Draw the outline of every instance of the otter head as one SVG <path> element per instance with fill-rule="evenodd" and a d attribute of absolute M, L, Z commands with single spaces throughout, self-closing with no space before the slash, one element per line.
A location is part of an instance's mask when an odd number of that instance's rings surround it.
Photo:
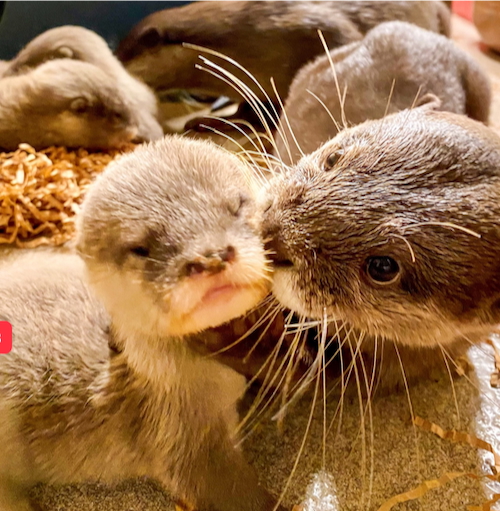
<path fill-rule="evenodd" d="M 87 63 L 69 60 L 56 60 L 45 63 L 26 76 L 28 86 L 18 107 L 26 120 L 26 140 L 38 147 L 45 147 L 51 145 L 65 145 L 71 147 L 83 147 L 99 149 L 118 148 L 130 142 L 136 136 L 137 128 L 132 118 L 132 114 L 125 101 L 110 81 L 108 76 L 98 68 Z"/>
<path fill-rule="evenodd" d="M 242 160 L 210 143 L 166 136 L 163 140 L 139 148 L 113 162 L 91 188 L 84 202 L 79 224 L 78 249 L 87 264 L 90 280 L 113 318 L 114 325 L 128 336 L 134 331 L 146 339 L 188 334 L 221 324 L 244 313 L 258 303 L 269 290 L 269 274 L 255 216 L 251 175 Z"/>
<path fill-rule="evenodd" d="M 83 27 L 69 25 L 54 28 L 42 33 L 27 44 L 10 63 L 4 76 L 11 76 L 23 74 L 49 60 L 64 59 L 74 59 L 94 64 L 100 67 L 109 63 L 109 59 L 114 58 L 107 44 L 102 38 L 92 31 Z"/>
<path fill-rule="evenodd" d="M 263 199 L 263 230 L 275 259 L 274 293 L 285 305 L 308 316 L 321 317 L 326 313 L 372 335 L 413 346 L 445 345 L 460 337 L 475 339 L 500 321 L 500 139 L 486 127 L 465 117 L 434 111 L 428 105 L 345 130 L 270 183 Z"/>

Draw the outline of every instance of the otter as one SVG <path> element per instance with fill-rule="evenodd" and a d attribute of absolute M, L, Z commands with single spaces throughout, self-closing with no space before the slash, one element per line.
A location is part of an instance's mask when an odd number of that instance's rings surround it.
<path fill-rule="evenodd" d="M 243 377 L 212 359 L 198 355 L 184 342 L 187 335 L 225 322 L 255 306 L 268 292 L 270 284 L 269 266 L 255 219 L 252 176 L 239 158 L 205 142 L 169 137 L 136 149 L 111 163 L 88 191 L 79 220 L 75 254 L 30 254 L 0 267 L 1 316 L 13 324 L 13 350 L 0 358 L 0 375 L 3 446 L 0 463 L 0 502 L 2 511 L 30 510 L 25 489 L 38 482 L 58 484 L 91 480 L 110 482 L 145 475 L 158 480 L 180 502 L 201 511 L 272 511 L 277 505 L 235 447 L 236 403 L 246 386 Z"/>
<path fill-rule="evenodd" d="M 131 73 L 139 77 L 155 90 L 186 89 L 193 93 L 216 97 L 225 95 L 237 102 L 243 101 L 241 95 L 230 85 L 208 73 L 196 69 L 195 65 L 200 63 L 197 51 L 183 47 L 182 42 L 207 47 L 233 59 L 255 77 L 262 90 L 245 74 L 223 59 L 210 56 L 217 64 L 227 69 L 251 88 L 261 101 L 275 101 L 275 94 L 269 79 L 273 78 L 280 98 L 286 98 L 290 84 L 299 69 L 323 50 L 316 30 L 322 30 L 330 48 L 335 48 L 361 39 L 367 31 L 383 21 L 400 20 L 412 22 L 427 29 L 448 35 L 450 13 L 442 2 L 414 2 L 408 1 L 386 2 L 360 1 L 356 2 L 225 1 L 221 2 L 196 2 L 177 8 L 163 10 L 148 16 L 135 26 L 119 45 L 117 55 Z"/>
<path fill-rule="evenodd" d="M 159 113 L 155 95 L 148 86 L 128 73 L 123 66 L 112 53 L 104 39 L 94 32 L 83 27 L 67 25 L 51 29 L 39 35 L 23 48 L 13 60 L 9 62 L 4 72 L 4 76 L 14 76 L 27 73 L 44 62 L 55 59 L 74 59 L 92 64 L 111 76 L 116 82 L 120 94 L 126 101 L 134 120 L 138 127 L 137 138 L 144 141 L 155 140 L 163 137 L 163 131 L 158 121 Z"/>
<path fill-rule="evenodd" d="M 341 127 L 357 124 L 369 119 L 376 119 L 409 107 L 428 93 L 439 96 L 442 110 L 468 115 L 472 118 L 487 123 L 491 99 L 489 80 L 478 64 L 448 38 L 405 22 L 394 21 L 381 24 L 370 31 L 362 41 L 353 43 L 320 57 L 300 70 L 293 82 L 280 119 L 280 129 L 276 137 L 276 147 L 274 151 L 285 163 L 296 163 L 303 154 L 309 154 L 335 135 Z M 335 69 L 335 76 L 331 66 L 331 61 Z"/>
<path fill-rule="evenodd" d="M 382 388 L 391 389 L 403 387 L 400 358 L 408 380 L 425 378 L 445 368 L 444 356 L 458 357 L 472 344 L 482 340 L 500 323 L 500 223 L 500 138 L 486 126 L 465 116 L 439 111 L 439 100 L 429 97 L 429 102 L 418 108 L 403 111 L 341 131 L 337 136 L 269 182 L 261 201 L 263 237 L 267 237 L 275 268 L 273 291 L 280 302 L 307 317 L 327 318 L 357 331 L 356 342 L 367 367 L 377 366 Z"/>
<path fill-rule="evenodd" d="M 40 149 L 53 145 L 99 149 L 120 148 L 135 139 L 137 132 L 137 127 L 126 101 L 109 80 L 109 75 L 89 63 L 67 60 L 55 60 L 43 64 L 28 74 L 12 77 L 5 77 L 0 80 L 0 148 L 7 150 L 15 150 L 20 143 L 28 143 L 36 149 Z"/>

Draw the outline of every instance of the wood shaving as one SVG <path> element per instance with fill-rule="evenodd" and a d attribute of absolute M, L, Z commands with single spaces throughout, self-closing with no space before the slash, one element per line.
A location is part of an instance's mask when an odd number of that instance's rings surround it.
<path fill-rule="evenodd" d="M 0 153 L 0 244 L 14 244 L 20 247 L 31 248 L 43 245 L 60 245 L 71 239 L 75 234 L 74 216 L 78 211 L 86 190 L 93 180 L 106 166 L 112 160 L 124 151 L 97 152 L 93 153 L 83 149 L 70 151 L 62 147 L 51 147 L 42 151 L 36 151 L 27 144 L 20 144 L 18 150 L 8 153 Z M 125 151 L 131 150 L 134 146 L 130 145 Z"/>
<path fill-rule="evenodd" d="M 443 439 L 458 443 L 464 443 L 476 448 L 481 448 L 493 454 L 494 458 L 493 474 L 478 475 L 473 473 L 465 472 L 447 472 L 437 479 L 425 481 L 415 488 L 407 492 L 394 496 L 383 504 L 377 511 L 390 511 L 394 506 L 398 504 L 423 497 L 428 491 L 438 488 L 456 479 L 464 476 L 475 479 L 488 479 L 492 481 L 500 482 L 500 456 L 496 453 L 491 444 L 474 436 L 467 433 L 454 430 L 446 430 L 436 424 L 419 417 L 415 417 L 414 424 L 425 431 L 431 432 Z M 492 506 L 500 500 L 500 494 L 494 494 L 492 498 L 479 506 L 467 506 L 467 511 L 491 511 Z"/>

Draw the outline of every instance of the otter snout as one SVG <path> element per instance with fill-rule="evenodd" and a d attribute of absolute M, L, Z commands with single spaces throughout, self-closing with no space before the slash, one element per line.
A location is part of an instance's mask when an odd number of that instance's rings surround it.
<path fill-rule="evenodd" d="M 236 249 L 232 246 L 228 246 L 219 252 L 209 252 L 202 256 L 197 257 L 186 263 L 184 270 L 184 274 L 188 276 L 198 275 L 203 273 L 216 274 L 222 272 L 227 266 L 227 264 L 233 262 L 236 258 Z"/>

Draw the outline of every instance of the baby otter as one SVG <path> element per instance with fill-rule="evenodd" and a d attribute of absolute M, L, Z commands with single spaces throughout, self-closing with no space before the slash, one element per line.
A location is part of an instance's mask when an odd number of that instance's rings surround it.
<path fill-rule="evenodd" d="M 305 64 L 323 51 L 316 31 L 322 30 L 330 48 L 335 48 L 360 39 L 371 28 L 384 21 L 393 20 L 405 20 L 437 32 L 449 34 L 449 11 L 442 2 L 382 1 L 334 2 L 293 1 L 223 1 L 219 2 L 195 2 L 183 7 L 163 10 L 148 16 L 135 26 L 120 44 L 116 54 L 130 72 L 140 77 L 155 90 L 186 89 L 194 93 L 212 96 L 226 96 L 240 102 L 242 98 L 233 87 L 223 81 L 195 68 L 200 62 L 197 52 L 182 46 L 184 42 L 211 48 L 235 60 L 252 74 L 271 98 L 276 97 L 269 79 L 274 78 L 277 90 L 282 98 L 286 98 L 289 87 L 297 71 Z M 210 58 L 249 85 L 263 102 L 267 99 L 264 93 L 244 74 L 222 59 Z"/>
<path fill-rule="evenodd" d="M 137 131 L 131 112 L 121 94 L 110 81 L 107 74 L 88 63 L 68 60 L 58 60 L 45 63 L 26 75 L 2 78 L 0 82 L 0 148 L 7 150 L 15 150 L 19 143 L 26 142 L 38 150 L 53 145 L 63 145 L 71 147 L 84 147 L 97 149 L 120 148 L 134 139 Z"/>
<path fill-rule="evenodd" d="M 79 220 L 77 248 L 85 264 L 75 255 L 44 256 L 36 253 L 0 268 L 1 314 L 14 325 L 13 350 L 0 358 L 0 375 L 3 446 L 0 463 L 0 502 L 2 511 L 28 510 L 24 489 L 37 482 L 57 484 L 89 480 L 109 482 L 140 476 L 154 477 L 180 501 L 202 511 L 271 511 L 276 505 L 234 446 L 235 404 L 244 389 L 244 378 L 212 359 L 199 356 L 188 347 L 183 336 L 225 322 L 254 306 L 269 290 L 268 266 L 256 223 L 251 178 L 241 160 L 209 143 L 171 137 L 142 147 L 110 164 L 87 193 Z M 91 287 L 84 282 L 84 265 Z"/>
<path fill-rule="evenodd" d="M 301 69 L 294 80 L 284 107 L 286 114 L 282 114 L 275 152 L 286 163 L 297 162 L 303 154 L 309 154 L 335 135 L 340 127 L 358 124 L 366 120 L 382 118 L 387 112 L 392 113 L 411 107 L 418 98 L 431 93 L 441 98 L 443 110 L 467 115 L 483 122 L 487 122 L 491 100 L 491 93 L 488 78 L 476 62 L 447 38 L 408 23 L 395 21 L 384 23 L 371 30 L 362 41 L 353 43 L 321 57 Z M 330 58 L 334 64 L 338 85 L 331 67 Z"/>
<path fill-rule="evenodd" d="M 500 321 L 500 210 L 500 140 L 496 134 L 479 122 L 460 115 L 435 111 L 438 100 L 418 108 L 404 111 L 342 131 L 334 138 L 269 183 L 263 203 L 263 230 L 275 259 L 274 293 L 284 305 L 309 317 L 322 318 L 326 313 L 329 318 L 354 328 L 362 339 L 361 352 L 369 365 L 376 362 L 383 384 L 388 388 L 403 385 L 399 357 L 408 379 L 429 375 L 436 369 L 445 369 L 445 354 L 458 357 L 471 344 L 484 339 Z"/>
<path fill-rule="evenodd" d="M 4 76 L 13 76 L 26 73 L 48 60 L 59 59 L 72 59 L 90 63 L 99 68 L 116 80 L 119 92 L 126 102 L 132 114 L 133 121 L 138 125 L 137 137 L 141 140 L 155 140 L 163 137 L 163 132 L 158 120 L 159 114 L 155 95 L 146 85 L 136 78 L 132 77 L 112 53 L 105 40 L 94 32 L 85 28 L 77 26 L 63 26 L 48 30 L 34 39 L 12 60 L 4 71 Z"/>

